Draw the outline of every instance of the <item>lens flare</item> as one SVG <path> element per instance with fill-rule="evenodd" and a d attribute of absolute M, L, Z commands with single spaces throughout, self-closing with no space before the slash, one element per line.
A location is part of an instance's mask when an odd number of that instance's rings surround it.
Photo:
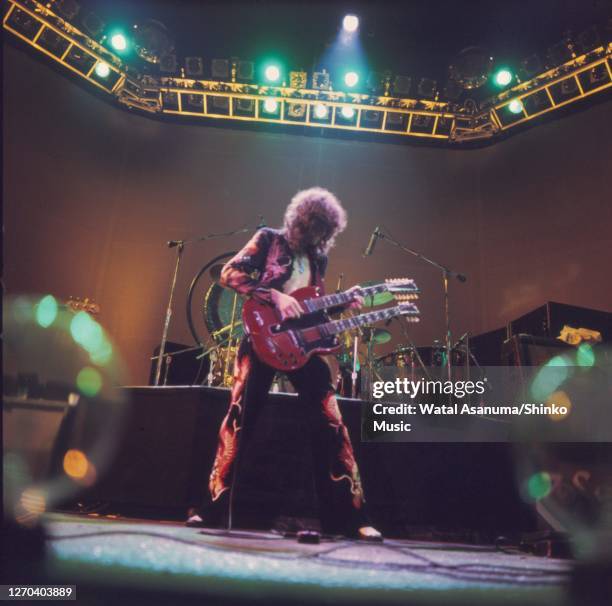
<path fill-rule="evenodd" d="M 46 328 L 50 326 L 54 322 L 57 317 L 58 311 L 58 307 L 56 299 L 52 295 L 48 295 L 43 297 L 38 304 L 36 311 L 36 321 L 41 327 Z"/>
<path fill-rule="evenodd" d="M 100 392 L 103 383 L 101 375 L 96 369 L 89 367 L 84 367 L 78 374 L 76 380 L 76 384 L 80 392 L 87 397 L 93 397 Z"/>
<path fill-rule="evenodd" d="M 549 473 L 545 471 L 541 471 L 532 475 L 527 482 L 527 491 L 529 498 L 534 501 L 538 501 L 543 499 L 549 495 L 552 489 L 552 479 Z"/>
<path fill-rule="evenodd" d="M 585 367 L 592 367 L 595 362 L 595 354 L 591 345 L 588 343 L 583 342 L 579 346 L 577 350 L 576 359 L 578 366 Z"/>

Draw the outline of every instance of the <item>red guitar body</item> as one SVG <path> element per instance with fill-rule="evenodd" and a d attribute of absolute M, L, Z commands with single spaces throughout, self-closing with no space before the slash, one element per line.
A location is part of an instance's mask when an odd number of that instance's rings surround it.
<path fill-rule="evenodd" d="M 254 349 L 260 360 L 270 366 L 281 371 L 292 371 L 304 366 L 313 354 L 328 354 L 339 350 L 341 346 L 337 336 L 323 336 L 318 326 L 330 320 L 325 311 L 307 313 L 300 318 L 281 321 L 279 311 L 271 304 L 263 303 L 253 299 L 247 299 L 243 305 L 242 316 L 244 329 L 250 337 Z M 300 302 L 320 296 L 319 288 L 315 287 L 305 287 L 292 292 L 291 295 Z"/>

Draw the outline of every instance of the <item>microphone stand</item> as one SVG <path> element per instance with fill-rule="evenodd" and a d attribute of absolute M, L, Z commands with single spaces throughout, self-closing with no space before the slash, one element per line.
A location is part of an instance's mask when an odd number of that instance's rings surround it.
<path fill-rule="evenodd" d="M 182 255 L 185 245 L 223 237 L 227 237 L 241 233 L 247 233 L 261 228 L 265 226 L 262 215 L 258 225 L 255 229 L 246 226 L 237 230 L 221 233 L 213 233 L 203 236 L 187 240 L 172 240 L 167 242 L 168 248 L 177 248 L 177 253 L 176 262 L 172 278 L 169 299 L 165 317 L 159 353 L 157 357 L 157 362 L 154 385 L 155 387 L 159 386 L 161 374 L 162 362 L 167 355 L 165 352 L 169 327 L 173 311 L 173 301 Z"/>
<path fill-rule="evenodd" d="M 453 277 L 461 282 L 465 282 L 467 278 L 464 274 L 454 271 L 446 267 L 427 257 L 421 253 L 405 246 L 398 242 L 390 236 L 379 230 L 377 237 L 381 239 L 386 240 L 393 245 L 410 254 L 426 262 L 442 271 L 442 276 L 444 292 L 445 319 L 446 329 L 445 347 L 446 353 L 446 362 L 448 381 L 452 380 L 451 359 L 451 352 L 452 348 L 451 343 L 450 310 L 448 283 L 449 277 Z"/>

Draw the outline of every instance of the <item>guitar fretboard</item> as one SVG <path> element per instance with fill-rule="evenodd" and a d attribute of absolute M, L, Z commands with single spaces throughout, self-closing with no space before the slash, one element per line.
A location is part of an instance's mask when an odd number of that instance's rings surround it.
<path fill-rule="evenodd" d="M 349 293 L 345 292 L 327 295 L 323 296 L 304 300 L 304 305 L 309 312 L 313 312 L 345 304 L 351 302 L 353 299 L 353 293 Z M 386 284 L 380 284 L 375 286 L 360 288 L 359 294 L 365 298 L 380 293 L 384 292 L 388 289 Z"/>
<path fill-rule="evenodd" d="M 419 315 L 419 310 L 414 304 L 408 303 L 358 315 L 350 318 L 346 318 L 332 321 L 319 325 L 319 329 L 321 336 L 330 336 L 365 325 L 389 319 L 399 315 L 408 315 L 415 316 Z"/>

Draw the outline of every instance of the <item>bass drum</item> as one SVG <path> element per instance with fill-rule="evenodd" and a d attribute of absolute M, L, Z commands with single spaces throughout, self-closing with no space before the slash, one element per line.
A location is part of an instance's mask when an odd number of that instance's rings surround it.
<path fill-rule="evenodd" d="M 235 291 L 221 287 L 218 283 L 214 282 L 208 289 L 205 296 L 202 310 L 204 322 L 209 333 L 216 343 L 224 343 L 229 337 L 231 332 L 232 341 L 240 339 L 244 336 L 244 332 L 241 317 L 243 300 Z M 234 319 L 233 330 L 231 330 L 232 316 Z"/>

